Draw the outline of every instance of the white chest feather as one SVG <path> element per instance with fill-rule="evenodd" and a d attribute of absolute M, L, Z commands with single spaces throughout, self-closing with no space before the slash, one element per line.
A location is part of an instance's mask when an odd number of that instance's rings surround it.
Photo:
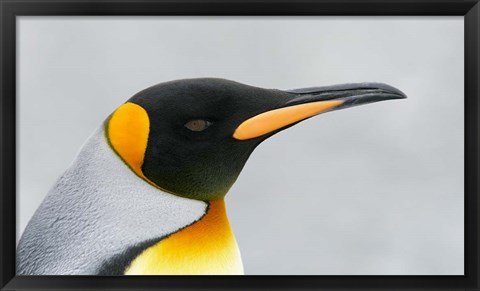
<path fill-rule="evenodd" d="M 160 191 L 139 178 L 123 163 L 107 144 L 102 126 L 86 143 L 69 169 L 60 177 L 30 221 L 19 243 L 17 250 L 17 274 L 68 275 L 83 275 L 96 274 L 103 263 L 113 256 L 119 254 L 138 243 L 163 237 L 195 221 L 204 215 L 207 207 L 205 202 L 183 198 Z"/>

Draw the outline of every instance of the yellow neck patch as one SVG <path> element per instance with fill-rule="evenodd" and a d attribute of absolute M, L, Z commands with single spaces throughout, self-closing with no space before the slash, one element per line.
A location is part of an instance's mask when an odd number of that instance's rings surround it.
<path fill-rule="evenodd" d="M 243 267 L 238 247 L 234 236 L 227 218 L 223 199 L 222 200 L 211 201 L 207 213 L 199 220 L 191 225 L 186 227 L 162 240 L 156 244 L 142 252 L 130 265 L 125 272 L 126 275 L 238 275 L 243 274 Z"/>

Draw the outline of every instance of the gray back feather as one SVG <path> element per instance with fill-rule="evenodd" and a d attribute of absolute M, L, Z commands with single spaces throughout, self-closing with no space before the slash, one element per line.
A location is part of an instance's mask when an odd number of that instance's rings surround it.
<path fill-rule="evenodd" d="M 24 231 L 17 248 L 17 275 L 94 275 L 103 263 L 129 248 L 145 241 L 165 236 L 189 224 L 203 216 L 208 206 L 205 202 L 183 198 L 160 191 L 135 175 L 113 151 L 106 141 L 103 125 L 88 140 L 69 169 L 60 177 L 37 210 Z"/>

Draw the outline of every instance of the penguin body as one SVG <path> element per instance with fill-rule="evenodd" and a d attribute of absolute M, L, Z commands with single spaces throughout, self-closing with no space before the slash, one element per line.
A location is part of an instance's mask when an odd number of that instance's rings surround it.
<path fill-rule="evenodd" d="M 244 274 L 239 249 L 227 218 L 224 202 L 224 197 L 237 178 L 253 150 L 265 139 L 301 121 L 321 113 L 384 100 L 405 98 L 404 94 L 397 89 L 384 84 L 372 83 L 350 84 L 285 91 L 259 88 L 221 79 L 203 78 L 172 81 L 156 85 L 139 92 L 115 110 L 87 141 L 73 163 L 57 181 L 29 222 L 17 246 L 17 275 L 135 275 Z"/>
<path fill-rule="evenodd" d="M 132 172 L 111 149 L 106 139 L 103 125 L 88 140 L 70 167 L 58 180 L 30 221 L 18 246 L 17 253 L 17 275 L 92 275 L 97 274 L 122 275 L 127 264 L 144 250 L 189 225 L 193 224 L 207 214 L 209 206 L 206 202 L 181 197 L 164 192 L 146 183 Z M 241 268 L 237 268 L 237 273 L 242 272 Z M 236 244 L 230 248 L 236 249 Z"/>

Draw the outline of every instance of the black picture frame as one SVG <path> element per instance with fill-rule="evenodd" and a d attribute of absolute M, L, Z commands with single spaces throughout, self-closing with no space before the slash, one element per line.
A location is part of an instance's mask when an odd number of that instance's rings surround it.
<path fill-rule="evenodd" d="M 261 290 L 285 289 L 290 290 L 349 290 L 356 289 L 427 290 L 480 290 L 479 213 L 478 181 L 479 151 L 479 119 L 480 109 L 478 100 L 480 96 L 479 78 L 480 52 L 480 5 L 478 0 L 382 0 L 299 0 L 274 0 L 270 1 L 238 0 L 229 1 L 215 0 L 102 0 L 0 0 L 1 30 L 1 48 L 0 97 L 1 103 L 0 136 L 1 143 L 0 160 L 1 211 L 0 216 L 0 290 L 118 290 Z M 114 277 L 82 276 L 15 276 L 16 170 L 16 17 L 25 15 L 60 15 L 64 16 L 85 15 L 283 15 L 421 15 L 425 16 L 444 15 L 455 15 L 464 16 L 465 58 L 465 251 L 465 275 L 435 276 L 163 276 L 136 276 Z"/>

